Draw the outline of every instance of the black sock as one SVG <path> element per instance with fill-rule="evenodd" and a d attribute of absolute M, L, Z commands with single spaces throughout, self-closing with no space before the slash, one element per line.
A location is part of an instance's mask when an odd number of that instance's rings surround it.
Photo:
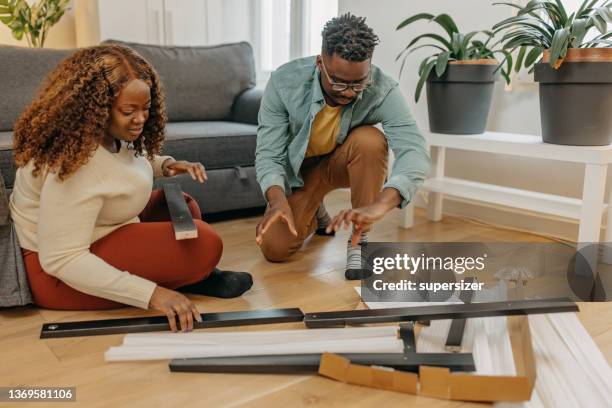
<path fill-rule="evenodd" d="M 238 272 L 224 271 L 214 268 L 212 273 L 205 279 L 199 282 L 178 288 L 177 291 L 208 296 L 223 298 L 232 298 L 240 296 L 245 292 L 250 289 L 253 283 L 252 276 L 246 272 Z"/>

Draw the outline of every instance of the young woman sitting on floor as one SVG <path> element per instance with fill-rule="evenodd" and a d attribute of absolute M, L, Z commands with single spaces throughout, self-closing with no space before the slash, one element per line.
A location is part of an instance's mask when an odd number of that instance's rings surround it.
<path fill-rule="evenodd" d="M 176 331 L 176 315 L 184 332 L 193 329 L 193 319 L 200 320 L 200 314 L 193 302 L 180 291 L 220 297 L 238 297 L 252 286 L 252 276 L 243 272 L 222 272 L 215 268 L 222 254 L 222 241 L 215 231 L 203 221 L 197 203 L 185 195 L 198 230 L 198 238 L 176 242 L 163 191 L 152 189 L 153 177 L 187 173 L 200 182 L 207 180 L 203 164 L 176 160 L 168 156 L 159 156 L 164 139 L 166 118 L 164 97 L 158 75 L 146 61 L 131 49 L 113 44 L 80 50 L 65 60 L 50 74 L 38 95 L 17 121 L 14 131 L 14 152 L 18 169 L 10 202 L 10 209 L 24 257 L 29 282 L 36 304 L 51 309 L 87 310 L 116 308 L 127 304 L 145 309 L 152 308 L 167 314 L 172 331 Z"/>

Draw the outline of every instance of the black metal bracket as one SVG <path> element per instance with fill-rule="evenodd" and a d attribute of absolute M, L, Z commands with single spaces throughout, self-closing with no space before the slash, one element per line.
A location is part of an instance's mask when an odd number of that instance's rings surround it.
<path fill-rule="evenodd" d="M 44 324 L 41 331 L 40 338 L 52 338 L 86 336 L 116 334 L 162 331 L 166 331 L 170 329 L 167 316 L 155 316 L 153 317 L 125 318 L 121 319 L 99 320 Z M 293 322 L 301 322 L 305 314 L 298 308 L 287 308 L 256 311 L 246 311 L 215 313 L 201 313 L 202 322 L 194 322 L 194 328 L 207 328 L 280 323 Z"/>
<path fill-rule="evenodd" d="M 322 354 L 250 356 L 177 359 L 171 360 L 169 367 L 171 372 L 196 372 L 241 373 L 316 373 L 319 367 Z M 404 371 L 418 372 L 419 366 L 424 365 L 438 367 L 446 367 L 453 371 L 463 371 L 468 372 L 475 371 L 474 359 L 471 353 L 408 353 L 338 353 L 342 356 L 349 359 L 351 363 L 369 366 L 382 366 Z"/>
<path fill-rule="evenodd" d="M 567 299 L 560 300 L 534 300 L 484 303 L 456 304 L 399 308 L 342 311 L 311 313 L 305 314 L 304 321 L 305 325 L 310 328 L 317 328 L 372 323 L 449 319 L 519 315 L 548 313 L 571 312 L 579 311 L 578 306 L 573 302 Z"/>
<path fill-rule="evenodd" d="M 404 354 L 411 353 L 416 353 L 416 342 L 414 330 L 414 325 L 411 321 L 407 323 L 402 323 L 400 324 L 398 333 L 399 337 L 404 343 Z"/>
<path fill-rule="evenodd" d="M 467 321 L 465 318 L 452 319 L 445 345 L 445 350 L 453 352 L 457 352 L 461 351 L 462 342 Z M 459 299 L 464 303 L 471 303 L 473 291 L 469 290 L 465 290 L 460 292 Z M 466 277 L 463 282 L 470 284 L 477 280 L 473 277 Z"/>

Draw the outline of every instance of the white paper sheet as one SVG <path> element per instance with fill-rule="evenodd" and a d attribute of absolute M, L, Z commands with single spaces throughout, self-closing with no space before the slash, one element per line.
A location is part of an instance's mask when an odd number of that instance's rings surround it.
<path fill-rule="evenodd" d="M 528 316 L 536 361 L 537 377 L 531 401 L 521 403 L 495 403 L 497 408 L 579 408 L 612 407 L 612 369 L 601 352 L 577 317 L 575 313 L 554 313 Z M 487 375 L 516 375 L 505 317 L 482 318 L 468 319 L 464 336 L 463 347 L 465 352 L 473 352 L 477 373 Z M 423 328 L 417 342 L 417 352 L 443 352 L 451 320 L 431 321 L 431 326 Z M 499 296 L 507 290 L 504 284 L 490 290 L 479 292 L 473 301 L 480 302 L 503 298 Z M 420 302 L 398 303 L 365 302 L 369 308 L 419 307 L 433 304 Z"/>

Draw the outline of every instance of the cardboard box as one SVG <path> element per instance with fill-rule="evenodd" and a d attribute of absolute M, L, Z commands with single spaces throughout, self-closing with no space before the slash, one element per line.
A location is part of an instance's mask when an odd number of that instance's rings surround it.
<path fill-rule="evenodd" d="M 527 316 L 507 316 L 508 327 L 517 376 L 496 376 L 474 375 L 462 373 L 451 373 L 448 368 L 421 366 L 418 375 L 382 367 L 351 364 L 349 360 L 336 354 L 326 353 L 322 356 L 318 374 L 346 383 L 448 400 L 493 402 L 500 401 L 530 401 L 536 378 L 535 362 L 528 320 Z"/>

